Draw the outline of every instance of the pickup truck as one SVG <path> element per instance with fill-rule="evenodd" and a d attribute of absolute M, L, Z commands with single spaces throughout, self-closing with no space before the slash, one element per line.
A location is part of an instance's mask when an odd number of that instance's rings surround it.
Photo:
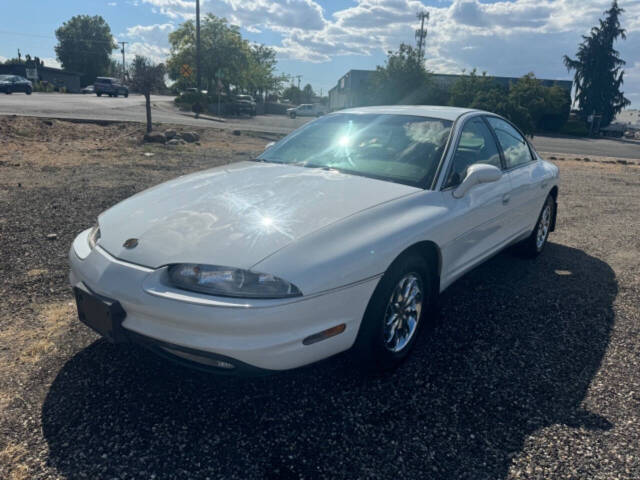
<path fill-rule="evenodd" d="M 97 77 L 94 83 L 94 91 L 99 98 L 103 94 L 109 95 L 111 97 L 117 97 L 121 95 L 127 98 L 129 93 L 128 87 L 122 84 L 118 79 L 109 77 Z"/>
<path fill-rule="evenodd" d="M 291 118 L 295 118 L 298 116 L 314 116 L 318 117 L 325 114 L 326 110 L 325 106 L 321 104 L 302 104 L 296 107 L 287 109 L 287 115 Z"/>

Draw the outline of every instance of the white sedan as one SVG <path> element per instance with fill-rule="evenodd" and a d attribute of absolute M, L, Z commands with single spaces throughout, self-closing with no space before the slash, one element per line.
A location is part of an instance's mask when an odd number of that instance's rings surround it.
<path fill-rule="evenodd" d="M 506 247 L 518 243 L 525 255 L 539 255 L 555 225 L 559 169 L 539 156 L 519 130 L 500 116 L 475 110 L 427 106 L 363 107 L 331 114 L 303 126 L 264 151 L 257 159 L 224 166 L 181 177 L 137 194 L 101 214 L 96 225 L 78 235 L 70 249 L 71 277 L 80 320 L 114 342 L 138 342 L 180 363 L 225 372 L 292 369 L 350 349 L 367 365 L 389 370 L 407 356 L 422 325 L 429 322 L 437 295 L 463 274 Z"/>

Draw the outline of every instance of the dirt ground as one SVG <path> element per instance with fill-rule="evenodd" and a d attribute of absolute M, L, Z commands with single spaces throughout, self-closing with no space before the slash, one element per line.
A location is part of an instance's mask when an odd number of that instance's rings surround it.
<path fill-rule="evenodd" d="M 558 225 L 545 252 L 533 262 L 504 252 L 455 283 L 441 298 L 440 317 L 433 331 L 421 338 L 411 358 L 392 376 L 362 379 L 343 355 L 306 369 L 273 377 L 250 379 L 223 378 L 184 370 L 135 347 L 110 345 L 77 321 L 67 278 L 67 253 L 74 235 L 93 223 L 101 211 L 140 190 L 182 174 L 255 156 L 272 138 L 268 136 L 200 129 L 201 143 L 174 147 L 141 144 L 142 126 L 131 123 L 89 124 L 19 117 L 0 117 L 0 479 L 225 478 L 496 478 L 640 479 L 640 166 L 558 159 L 562 177 Z"/>

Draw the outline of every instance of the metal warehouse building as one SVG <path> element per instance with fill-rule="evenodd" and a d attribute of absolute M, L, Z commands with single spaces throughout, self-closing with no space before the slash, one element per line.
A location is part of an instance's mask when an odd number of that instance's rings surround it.
<path fill-rule="evenodd" d="M 376 72 L 373 70 L 351 70 L 340 78 L 336 86 L 329 90 L 329 110 L 333 111 L 352 107 L 356 107 L 364 105 L 367 84 L 371 76 Z M 463 75 L 447 74 L 431 74 L 435 83 L 442 87 L 448 87 Z M 538 79 L 545 86 L 550 86 L 557 85 L 571 93 L 573 82 L 570 80 L 560 80 Z M 507 87 L 511 83 L 517 82 L 520 78 L 508 77 L 491 76 L 492 80 L 498 85 Z"/>
<path fill-rule="evenodd" d="M 81 91 L 80 73 L 68 71 L 56 68 L 37 65 L 33 65 L 33 68 L 29 68 L 24 64 L 12 64 L 10 65 L 0 65 L 0 74 L 19 75 L 33 81 L 47 82 L 59 88 L 64 86 L 68 92 L 77 93 Z"/>

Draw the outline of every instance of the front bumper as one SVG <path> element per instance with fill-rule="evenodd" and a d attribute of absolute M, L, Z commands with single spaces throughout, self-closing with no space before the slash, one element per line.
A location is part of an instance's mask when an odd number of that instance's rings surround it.
<path fill-rule="evenodd" d="M 85 289 L 118 301 L 127 314 L 121 325 L 127 333 L 147 344 L 155 342 L 153 350 L 176 357 L 175 346 L 195 356 L 189 356 L 190 363 L 201 354 L 230 359 L 239 365 L 268 370 L 282 370 L 294 368 L 318 361 L 348 349 L 353 345 L 367 304 L 378 282 L 378 277 L 321 294 L 298 298 L 270 300 L 250 300 L 215 297 L 171 289 L 159 281 L 163 269 L 154 270 L 118 260 L 99 247 L 89 251 L 86 242 L 87 230 L 78 236 L 69 254 L 71 267 L 70 280 L 72 286 Z M 303 345 L 304 338 L 344 323 L 346 329 L 340 334 L 310 345 Z"/>

